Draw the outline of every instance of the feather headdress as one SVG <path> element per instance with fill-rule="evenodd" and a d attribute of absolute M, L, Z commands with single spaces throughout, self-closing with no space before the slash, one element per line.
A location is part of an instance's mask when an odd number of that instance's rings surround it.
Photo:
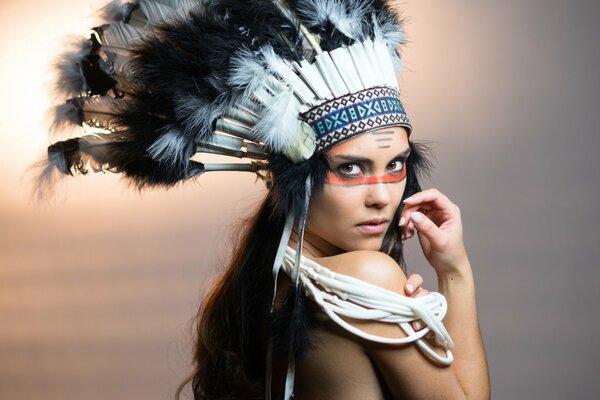
<path fill-rule="evenodd" d="M 235 0 L 141 0 L 125 4 L 114 0 L 100 12 L 105 23 L 92 29 L 90 38 L 57 59 L 56 98 L 65 100 L 54 108 L 53 134 L 75 127 L 69 142 L 52 144 L 48 150 L 48 162 L 64 174 L 85 173 L 88 169 L 121 172 L 137 186 L 169 186 L 207 171 L 224 170 L 258 171 L 269 168 L 269 155 L 278 154 L 297 164 L 351 136 L 379 126 L 394 125 L 410 126 L 400 102 L 396 78 L 400 67 L 397 46 L 404 43 L 404 34 L 399 20 L 382 0 L 256 0 L 248 3 Z M 197 153 L 211 153 L 246 159 L 248 163 L 203 164 L 190 158 Z"/>
<path fill-rule="evenodd" d="M 326 169 L 319 155 L 340 142 L 366 131 L 385 126 L 401 126 L 412 129 L 401 102 L 397 79 L 401 66 L 398 49 L 405 41 L 402 23 L 385 0 L 136 0 L 130 3 L 113 0 L 99 12 L 104 23 L 92 29 L 89 40 L 80 40 L 56 60 L 55 96 L 62 102 L 54 107 L 51 137 L 63 137 L 48 147 L 48 157 L 42 178 L 47 179 L 56 171 L 65 175 L 86 174 L 89 170 L 121 173 L 138 188 L 157 186 L 168 187 L 210 171 L 250 171 L 265 179 L 271 187 L 274 208 L 287 219 L 273 268 L 275 278 L 282 264 L 292 225 L 298 220 L 299 236 L 296 266 L 300 264 L 303 229 L 312 188 L 321 186 Z M 202 163 L 202 155 L 207 153 L 242 159 L 246 162 Z M 286 398 L 293 376 L 288 373 Z"/>

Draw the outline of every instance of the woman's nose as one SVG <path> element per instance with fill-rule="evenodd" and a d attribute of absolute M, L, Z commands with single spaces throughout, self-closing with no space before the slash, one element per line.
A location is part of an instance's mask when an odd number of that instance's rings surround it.
<path fill-rule="evenodd" d="M 386 206 L 391 202 L 391 198 L 390 185 L 380 181 L 368 185 L 368 191 L 366 201 L 366 205 L 370 207 L 376 207 L 381 208 Z"/>

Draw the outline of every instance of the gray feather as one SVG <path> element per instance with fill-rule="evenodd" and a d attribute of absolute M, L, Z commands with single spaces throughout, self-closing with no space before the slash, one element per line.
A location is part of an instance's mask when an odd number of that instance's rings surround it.
<path fill-rule="evenodd" d="M 140 1 L 140 7 L 146 18 L 149 24 L 155 25 L 161 22 L 178 15 L 177 11 L 173 8 L 156 2 L 148 1 Z"/>
<path fill-rule="evenodd" d="M 78 37 L 69 37 L 65 45 L 67 50 L 55 59 L 52 67 L 55 74 L 53 89 L 53 97 L 61 99 L 74 97 L 89 91 L 81 68 L 81 59 L 87 55 L 91 49 L 91 45 L 89 39 Z"/>
<path fill-rule="evenodd" d="M 98 11 L 99 17 L 103 23 L 110 23 L 118 21 L 123 21 L 131 5 L 129 4 L 124 4 L 122 0 L 113 0 Z"/>
<path fill-rule="evenodd" d="M 50 120 L 49 137 L 53 139 L 57 139 L 59 138 L 63 139 L 80 136 L 83 131 L 80 117 L 79 110 L 76 105 L 70 102 L 66 102 L 66 103 L 52 107 L 48 111 L 45 118 Z"/>

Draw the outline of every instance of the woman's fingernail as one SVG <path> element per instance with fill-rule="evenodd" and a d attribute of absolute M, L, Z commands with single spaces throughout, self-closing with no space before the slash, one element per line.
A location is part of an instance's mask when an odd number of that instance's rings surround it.
<path fill-rule="evenodd" d="M 404 202 L 408 201 L 412 201 L 410 200 L 413 198 L 409 197 L 403 200 Z"/>
<path fill-rule="evenodd" d="M 399 224 L 401 227 L 406 221 L 405 217 L 401 217 Z"/>
<path fill-rule="evenodd" d="M 415 323 L 415 327 L 418 331 L 419 330 L 422 328 L 422 323 L 420 321 L 416 321 Z"/>
<path fill-rule="evenodd" d="M 412 293 L 414 290 L 414 286 L 411 284 L 407 284 L 406 287 L 409 293 Z"/>
<path fill-rule="evenodd" d="M 410 214 L 410 218 L 416 223 L 418 223 L 422 221 L 423 220 L 422 215 L 417 212 L 413 212 Z"/>

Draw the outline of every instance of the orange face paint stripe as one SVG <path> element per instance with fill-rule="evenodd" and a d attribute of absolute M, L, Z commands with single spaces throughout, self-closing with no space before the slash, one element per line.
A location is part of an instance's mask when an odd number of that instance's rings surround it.
<path fill-rule="evenodd" d="M 404 168 L 401 174 L 397 175 L 392 174 L 388 175 L 378 176 L 358 177 L 354 178 L 346 177 L 342 177 L 338 175 L 331 171 L 329 171 L 326 177 L 326 183 L 337 185 L 344 185 L 348 186 L 357 185 L 371 184 L 384 183 L 396 183 L 402 181 L 406 176 L 406 168 Z"/>

